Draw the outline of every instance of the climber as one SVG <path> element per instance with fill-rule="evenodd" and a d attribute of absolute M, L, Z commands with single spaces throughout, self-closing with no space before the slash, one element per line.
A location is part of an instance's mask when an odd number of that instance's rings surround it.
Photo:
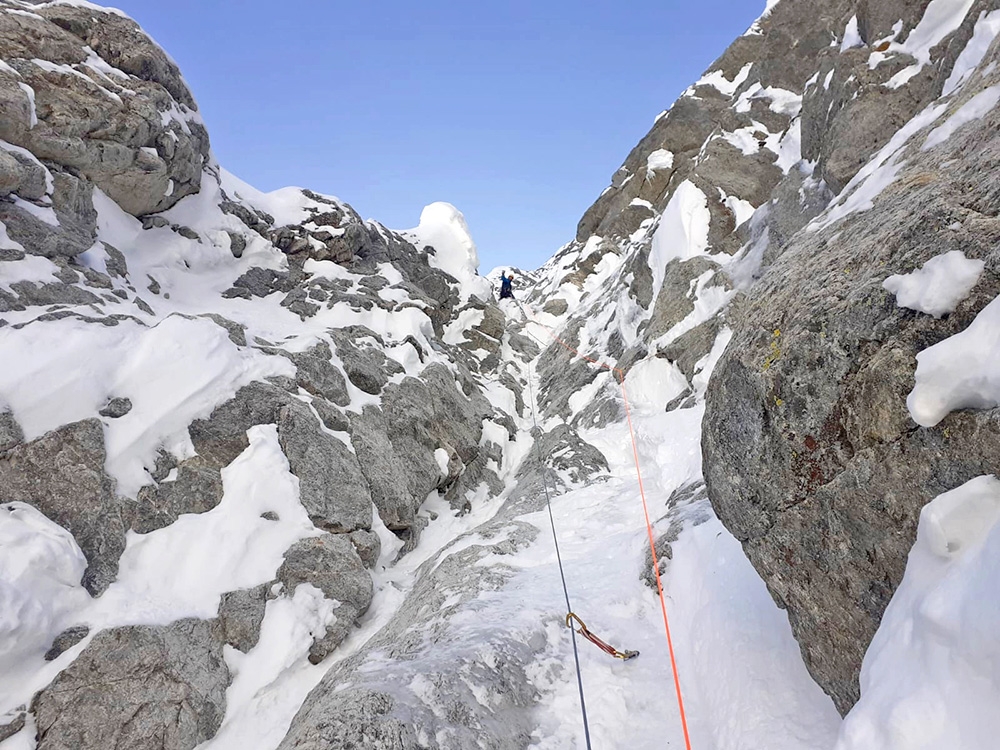
<path fill-rule="evenodd" d="M 503 271 L 501 274 L 501 284 L 500 299 L 508 298 L 513 299 L 512 289 L 513 275 L 508 277 Z"/>

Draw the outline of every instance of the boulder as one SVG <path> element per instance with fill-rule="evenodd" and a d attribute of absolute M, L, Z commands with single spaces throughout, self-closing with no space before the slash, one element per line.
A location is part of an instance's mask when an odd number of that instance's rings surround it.
<path fill-rule="evenodd" d="M 16 446 L 0 456 L 0 502 L 22 501 L 30 504 L 73 535 L 89 562 L 81 582 L 93 596 L 101 594 L 116 577 L 119 559 L 125 547 L 125 527 L 122 517 L 123 500 L 116 495 L 114 482 L 105 472 L 105 446 L 103 425 L 96 419 L 88 419 L 58 428 L 33 441 Z"/>
<path fill-rule="evenodd" d="M 188 430 L 198 455 L 217 469 L 225 467 L 249 446 L 245 432 L 253 425 L 276 424 L 281 447 L 289 461 L 291 472 L 299 477 L 301 502 L 318 528 L 338 533 L 370 528 L 372 496 L 356 458 L 342 442 L 324 432 L 319 421 L 304 403 L 275 385 L 257 382 L 242 388 L 233 399 L 216 408 L 208 419 L 194 421 Z"/>
<path fill-rule="evenodd" d="M 0 86 L 0 139 L 29 150 L 38 158 L 65 167 L 98 186 L 124 210 L 136 216 L 170 208 L 186 195 L 198 192 L 209 151 L 208 137 L 197 113 L 197 107 L 176 66 L 159 47 L 148 38 L 131 18 L 93 8 L 54 4 L 40 7 L 35 14 L 4 13 L 0 19 L 0 39 L 20 77 L 3 76 Z M 34 102 L 29 101 L 20 83 L 31 88 Z M 87 56 L 93 54 L 100 58 L 95 65 Z"/>
<path fill-rule="evenodd" d="M 77 750 L 81 748 L 111 747 L 120 750 L 137 750 L 155 747 L 165 750 L 190 750 L 215 735 L 225 714 L 226 689 L 231 678 L 222 653 L 222 644 L 213 622 L 183 619 L 167 627 L 131 626 L 104 631 L 95 636 L 78 658 L 33 698 L 31 708 L 36 720 L 38 750 Z"/>
<path fill-rule="evenodd" d="M 244 653 L 249 652 L 258 642 L 262 622 L 264 617 L 271 584 L 267 583 L 251 588 L 228 592 L 222 595 L 218 612 L 218 617 L 224 642 Z"/>
<path fill-rule="evenodd" d="M 276 576 L 290 596 L 301 583 L 308 583 L 320 589 L 326 597 L 339 603 L 335 610 L 335 620 L 327 627 L 324 635 L 316 637 L 309 653 L 309 661 L 317 665 L 345 639 L 356 619 L 367 611 L 374 593 L 373 583 L 350 539 L 345 535 L 323 534 L 298 541 L 285 554 L 285 559 Z"/>

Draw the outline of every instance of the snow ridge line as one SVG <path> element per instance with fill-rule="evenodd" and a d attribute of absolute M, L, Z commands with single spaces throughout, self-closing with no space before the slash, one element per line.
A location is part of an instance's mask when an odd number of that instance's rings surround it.
<path fill-rule="evenodd" d="M 625 371 L 585 355 L 561 339 L 552 328 L 543 323 L 525 309 L 519 300 L 515 300 L 525 317 L 546 330 L 552 339 L 573 354 L 592 364 L 616 374 L 622 392 L 641 498 L 647 530 L 653 569 L 660 601 L 675 690 L 685 743 L 686 750 L 692 750 L 679 676 L 664 595 L 654 537 L 643 486 L 638 452 L 625 385 Z M 583 689 L 574 633 L 573 645 L 577 666 L 577 673 L 583 710 L 588 750 L 590 747 L 589 731 L 586 721 L 586 710 L 583 704 Z M 529 368 L 528 377 L 529 393 L 531 394 L 533 423 L 537 426 L 534 397 L 531 393 L 531 376 Z M 558 542 L 550 503 L 549 512 L 558 559 L 559 556 Z M 542 480 L 548 502 L 548 493 L 547 484 Z M 570 607 L 568 593 L 566 593 L 567 608 Z M 560 575 L 562 575 L 562 562 L 559 558 Z M 564 593 L 566 591 L 565 576 L 563 578 Z"/>

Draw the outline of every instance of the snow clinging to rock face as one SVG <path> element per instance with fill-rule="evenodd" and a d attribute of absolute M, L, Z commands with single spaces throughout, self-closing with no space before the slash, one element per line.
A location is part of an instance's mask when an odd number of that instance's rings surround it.
<path fill-rule="evenodd" d="M 994 476 L 980 476 L 936 498 L 921 511 L 917 539 L 909 556 L 904 577 L 865 658 L 861 675 L 862 699 L 845 720 L 835 750 L 931 750 L 946 746 L 971 750 L 995 748 L 1000 729 L 1000 647 L 996 635 L 1000 596 L 1000 482 Z"/>
<path fill-rule="evenodd" d="M 414 238 L 414 243 L 419 249 L 428 246 L 435 248 L 429 259 L 432 266 L 440 269 L 456 278 L 467 292 L 483 299 L 489 296 L 490 288 L 483 278 L 478 276 L 479 259 L 477 249 L 464 216 L 455 206 L 446 202 L 435 202 L 425 207 L 421 213 L 419 226 L 404 233 Z"/>
<path fill-rule="evenodd" d="M 979 279 L 985 266 L 985 261 L 968 259 L 962 251 L 952 251 L 928 260 L 921 268 L 909 274 L 889 276 L 883 283 L 884 288 L 895 295 L 899 306 L 925 313 L 938 318 L 954 311 L 957 305 L 966 298 Z"/>

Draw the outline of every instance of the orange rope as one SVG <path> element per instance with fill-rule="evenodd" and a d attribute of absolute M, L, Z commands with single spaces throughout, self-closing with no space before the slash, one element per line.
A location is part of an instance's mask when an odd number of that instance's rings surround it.
<path fill-rule="evenodd" d="M 637 448 L 626 391 L 624 385 L 624 371 L 618 370 L 620 381 L 633 448 L 633 452 L 647 529 L 653 566 L 658 590 L 668 646 L 680 716 L 687 750 L 691 750 L 691 745 L 675 656 L 660 574 L 652 529 L 649 516 L 647 502 L 644 494 Z"/>
<path fill-rule="evenodd" d="M 532 316 L 518 303 L 522 310 L 538 325 L 544 328 L 555 341 L 572 353 L 593 364 L 617 374 L 622 393 L 633 450 L 633 454 L 645 519 L 653 566 L 661 607 L 673 675 L 675 690 L 684 737 L 686 750 L 691 750 L 691 744 L 672 638 L 661 579 L 653 532 L 642 481 L 638 452 L 624 380 L 625 374 L 624 370 L 598 361 L 587 356 L 560 339 L 552 329 Z"/>

